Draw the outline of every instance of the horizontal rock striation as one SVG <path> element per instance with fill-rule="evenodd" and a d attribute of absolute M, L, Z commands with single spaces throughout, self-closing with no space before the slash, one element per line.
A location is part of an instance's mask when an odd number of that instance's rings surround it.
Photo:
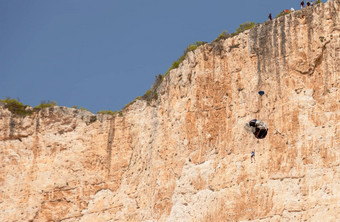
<path fill-rule="evenodd" d="M 303 9 L 261 24 L 232 38 L 204 45 L 191 52 L 177 69 L 171 70 L 157 90 L 158 98 L 150 103 L 138 100 L 123 111 L 123 115 L 94 115 L 89 112 L 62 107 L 47 108 L 26 117 L 18 117 L 8 111 L 2 104 L 0 108 L 0 221 L 235 221 L 337 221 L 340 214 L 340 11 L 340 0 L 331 0 L 326 3 Z M 243 125 L 254 117 L 263 121 L 270 127 L 266 139 L 258 140 L 244 130 Z M 250 153 L 255 148 L 255 163 L 250 160 Z M 262 97 L 257 94 L 259 90 L 266 92 Z"/>

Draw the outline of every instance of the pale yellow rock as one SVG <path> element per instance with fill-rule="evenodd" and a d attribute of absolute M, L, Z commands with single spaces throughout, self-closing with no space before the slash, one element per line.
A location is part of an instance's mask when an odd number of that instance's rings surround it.
<path fill-rule="evenodd" d="M 340 19 L 340 0 L 331 0 L 326 3 L 300 10 L 259 25 L 232 38 L 201 46 L 187 56 L 179 68 L 172 70 L 157 90 L 159 99 L 150 103 L 138 100 L 123 111 L 123 115 L 95 115 L 88 112 L 62 107 L 49 108 L 24 118 L 12 114 L 0 104 L 0 221 L 213 221 L 338 221 L 340 217 Z M 258 140 L 243 129 L 244 124 L 254 118 L 260 119 L 268 125 L 269 131 L 266 139 Z M 251 163 L 250 152 L 256 150 L 255 163 Z M 256 93 L 261 89 L 266 93 L 261 97 Z"/>

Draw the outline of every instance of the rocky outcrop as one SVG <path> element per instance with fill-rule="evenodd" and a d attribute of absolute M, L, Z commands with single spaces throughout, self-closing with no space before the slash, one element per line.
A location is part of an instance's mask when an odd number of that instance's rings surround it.
<path fill-rule="evenodd" d="M 179 68 L 172 70 L 157 89 L 158 99 L 150 104 L 139 99 L 126 109 L 121 116 L 99 115 L 64 107 L 48 108 L 25 118 L 16 116 L 0 105 L 0 221 L 219 221 L 336 221 L 340 214 L 340 67 L 340 0 L 331 0 L 326 3 L 304 9 L 265 23 L 229 39 L 204 45 L 189 53 Z M 258 140 L 243 129 L 244 123 L 254 118 L 261 119 L 268 125 L 269 131 L 266 139 Z M 251 164 L 250 151 L 256 149 L 256 162 Z M 260 90 L 266 93 L 261 97 L 256 93 Z"/>

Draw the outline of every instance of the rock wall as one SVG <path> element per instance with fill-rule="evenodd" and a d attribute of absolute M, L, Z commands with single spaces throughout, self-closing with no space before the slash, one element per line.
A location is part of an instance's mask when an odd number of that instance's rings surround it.
<path fill-rule="evenodd" d="M 190 53 L 180 67 L 171 71 L 158 89 L 158 99 L 150 104 L 140 99 L 123 111 L 123 115 L 95 115 L 88 112 L 62 107 L 48 108 L 25 118 L 14 115 L 0 105 L 0 221 L 198 221 L 335 221 L 340 219 L 340 15 L 340 0 L 331 0 L 326 3 L 300 10 L 260 25 L 235 37 L 202 46 Z M 243 124 L 254 118 L 262 119 L 270 128 L 266 139 L 258 140 L 244 130 Z M 254 148 L 256 152 L 255 163 L 251 162 L 250 153 Z M 261 97 L 256 93 L 260 90 L 266 93 Z"/>

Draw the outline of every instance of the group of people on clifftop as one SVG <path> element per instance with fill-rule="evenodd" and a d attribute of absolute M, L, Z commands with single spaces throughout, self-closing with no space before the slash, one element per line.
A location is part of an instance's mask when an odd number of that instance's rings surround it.
<path fill-rule="evenodd" d="M 306 7 L 311 6 L 315 5 L 314 4 L 314 2 L 312 1 L 306 1 Z M 301 5 L 301 9 L 305 7 L 305 5 L 304 0 L 302 0 L 300 4 Z M 321 3 L 321 0 L 316 0 L 318 1 L 315 0 L 315 4 Z"/>
<path fill-rule="evenodd" d="M 306 1 L 306 6 L 306 7 L 313 6 L 317 4 L 321 3 L 321 0 L 315 0 L 313 3 L 313 0 L 309 1 Z M 302 0 L 300 4 L 302 10 L 305 6 L 305 1 L 303 0 Z M 289 11 L 287 12 L 294 11 L 296 10 L 294 8 L 289 9 L 291 10 L 287 10 L 287 9 L 283 11 Z M 270 20 L 272 20 L 272 15 L 270 12 L 268 18 Z"/>

